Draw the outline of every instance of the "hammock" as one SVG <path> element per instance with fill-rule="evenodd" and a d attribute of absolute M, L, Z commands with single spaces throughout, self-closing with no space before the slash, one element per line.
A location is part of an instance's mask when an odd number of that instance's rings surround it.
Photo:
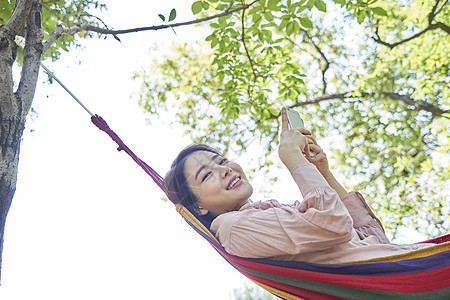
<path fill-rule="evenodd" d="M 450 299 L 450 234 L 426 241 L 437 245 L 403 254 L 354 262 L 331 264 L 318 264 L 296 261 L 277 261 L 265 259 L 253 259 L 234 256 L 227 253 L 210 231 L 185 208 L 181 204 L 176 204 L 167 196 L 175 205 L 177 210 L 190 226 L 208 241 L 217 252 L 236 269 L 264 289 L 277 296 L 284 299 L 426 299 Z M 163 191 L 162 184 L 163 178 L 149 166 L 135 155 L 109 127 L 105 121 L 97 115 L 92 115 L 91 121 L 101 130 L 107 133 L 118 145 L 118 151 L 123 150 L 146 172 Z"/>

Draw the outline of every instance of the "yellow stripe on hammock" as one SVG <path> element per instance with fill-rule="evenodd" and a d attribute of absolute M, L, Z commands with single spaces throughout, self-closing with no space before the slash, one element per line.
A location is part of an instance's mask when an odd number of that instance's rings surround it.
<path fill-rule="evenodd" d="M 427 257 L 436 254 L 444 252 L 450 250 L 450 242 L 445 242 L 440 244 L 436 244 L 429 247 L 411 251 L 411 252 L 382 257 L 380 257 L 364 260 L 346 262 L 332 263 L 328 264 L 349 264 L 358 263 L 381 262 L 392 262 L 418 258 Z"/>
<path fill-rule="evenodd" d="M 219 244 L 220 244 L 218 240 L 215 237 L 198 219 L 188 210 L 182 205 L 180 204 L 176 204 L 175 206 L 178 213 L 190 223 L 200 230 L 205 234 L 215 241 Z"/>
<path fill-rule="evenodd" d="M 212 234 L 194 215 L 181 204 L 176 204 L 176 209 L 179 214 L 189 222 L 205 234 L 211 238 L 215 241 L 220 244 L 216 238 Z M 264 289 L 273 294 L 285 299 L 300 300 L 305 300 L 302 298 L 298 297 L 291 294 L 269 286 L 258 282 L 254 280 L 249 279 L 259 286 Z"/>
<path fill-rule="evenodd" d="M 295 300 L 304 300 L 304 298 L 301 298 L 297 296 L 291 294 L 277 289 L 264 284 L 258 282 L 254 280 L 250 279 L 252 281 L 259 286 L 269 292 L 275 295 L 284 299 Z"/>

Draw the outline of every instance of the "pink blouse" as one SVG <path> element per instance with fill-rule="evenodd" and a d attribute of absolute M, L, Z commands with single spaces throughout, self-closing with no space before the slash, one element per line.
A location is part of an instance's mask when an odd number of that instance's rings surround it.
<path fill-rule="evenodd" d="M 337 194 L 329 185 L 313 164 L 308 163 L 296 166 L 291 173 L 304 198 L 302 202 L 297 201 L 290 205 L 282 204 L 275 200 L 261 201 L 244 205 L 240 210 L 223 214 L 219 216 L 212 222 L 211 229 L 224 248 L 231 254 L 243 257 L 256 258 L 269 258 L 279 260 L 289 260 L 304 261 L 316 263 L 329 263 L 361 260 L 404 253 L 421 248 L 428 247 L 433 244 L 398 245 L 390 243 L 385 234 L 381 223 L 371 210 L 360 193 L 352 192 L 341 200 Z"/>

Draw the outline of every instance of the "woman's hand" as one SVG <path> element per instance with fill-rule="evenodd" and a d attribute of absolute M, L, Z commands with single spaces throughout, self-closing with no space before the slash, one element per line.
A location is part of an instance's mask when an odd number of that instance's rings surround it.
<path fill-rule="evenodd" d="M 318 144 L 316 140 L 312 135 L 312 134 L 309 130 L 302 128 L 301 133 L 307 137 L 309 150 L 314 154 L 307 158 L 309 162 L 313 163 L 322 175 L 323 177 L 327 179 L 331 175 L 331 171 L 329 170 L 329 166 L 327 157 L 325 153 L 321 147 Z"/>
<path fill-rule="evenodd" d="M 279 156 L 282 161 L 290 171 L 297 165 L 303 163 L 307 163 L 308 161 L 305 157 L 309 157 L 308 139 L 301 133 L 301 129 L 289 129 L 289 126 L 286 109 L 283 107 L 281 112 L 282 120 L 282 124 L 280 138 L 280 143 L 278 152 Z M 303 155 L 302 151 L 305 151 L 305 156 Z"/>
<path fill-rule="evenodd" d="M 308 161 L 314 164 L 319 171 L 326 180 L 331 187 L 336 191 L 341 199 L 342 199 L 348 195 L 347 191 L 337 180 L 332 173 L 329 168 L 328 161 L 326 154 L 318 144 L 314 137 L 312 136 L 311 132 L 305 129 L 301 129 L 302 134 L 306 136 L 308 140 L 308 146 L 311 152 L 315 155 L 307 157 Z"/>

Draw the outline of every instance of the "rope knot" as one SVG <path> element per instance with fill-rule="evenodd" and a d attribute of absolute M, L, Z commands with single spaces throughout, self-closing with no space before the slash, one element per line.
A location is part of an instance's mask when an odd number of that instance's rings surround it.
<path fill-rule="evenodd" d="M 91 117 L 91 120 L 100 130 L 105 131 L 110 130 L 109 126 L 108 125 L 105 120 L 101 117 L 98 115 L 96 114 Z"/>

